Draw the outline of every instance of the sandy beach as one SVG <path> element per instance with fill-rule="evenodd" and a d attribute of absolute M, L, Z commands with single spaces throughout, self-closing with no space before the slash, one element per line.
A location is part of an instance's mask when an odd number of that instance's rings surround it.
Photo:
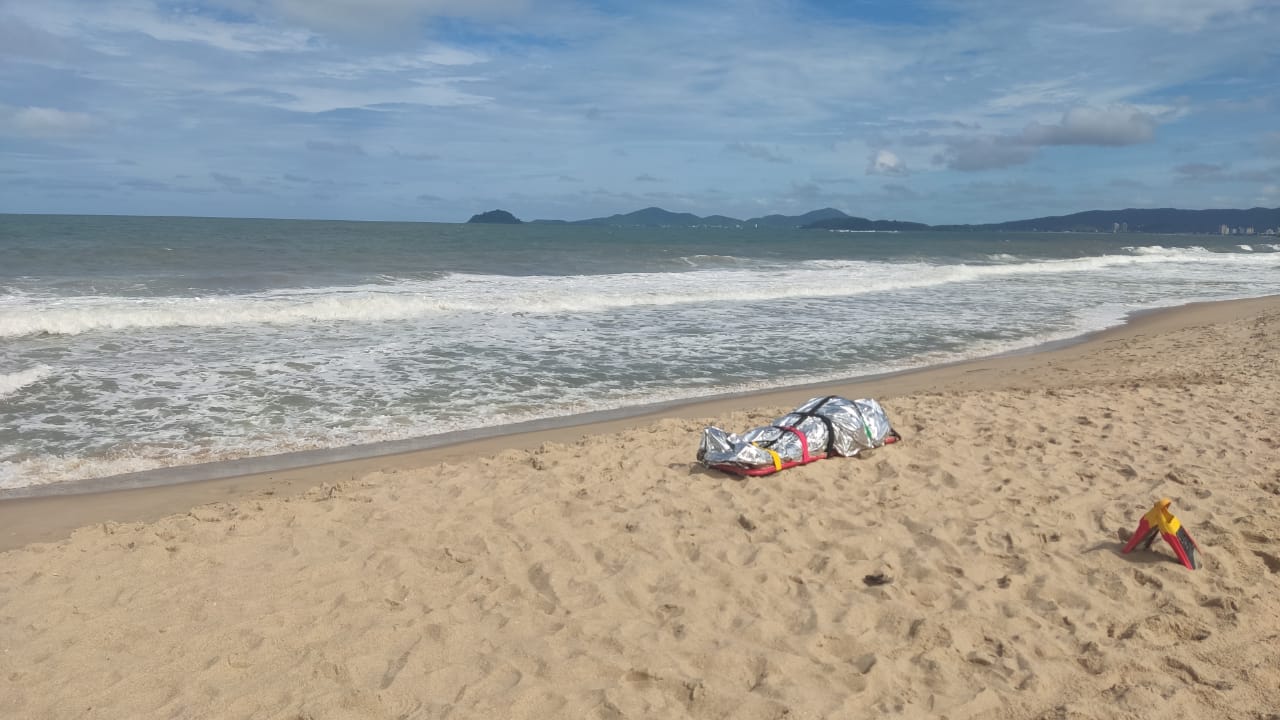
<path fill-rule="evenodd" d="M 115 493 L 0 501 L 0 718 L 863 718 L 1274 718 L 1280 716 L 1280 297 L 1192 306 L 1154 313 L 1074 345 L 859 382 L 684 405 L 661 413 L 273 474 Z M 761 425 L 817 394 L 880 399 L 905 441 L 855 458 L 823 461 L 767 477 L 745 480 L 702 468 L 694 460 L 700 432 L 709 423 L 735 431 Z M 1187 571 L 1164 543 L 1126 555 L 1119 552 L 1143 514 L 1164 496 L 1202 549 L 1203 568 Z"/>

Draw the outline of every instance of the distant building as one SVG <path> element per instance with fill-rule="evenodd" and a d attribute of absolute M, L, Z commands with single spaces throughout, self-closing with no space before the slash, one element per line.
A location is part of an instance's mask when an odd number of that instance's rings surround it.
<path fill-rule="evenodd" d="M 1220 235 L 1231 235 L 1231 230 L 1229 226 L 1225 224 L 1220 225 Z"/>
<path fill-rule="evenodd" d="M 1118 222 L 1113 222 L 1113 227 L 1112 232 L 1114 233 L 1118 233 L 1120 229 L 1120 223 Z"/>
<path fill-rule="evenodd" d="M 1247 227 L 1245 233 L 1247 235 L 1254 235 L 1255 233 L 1255 228 L 1253 227 Z"/>

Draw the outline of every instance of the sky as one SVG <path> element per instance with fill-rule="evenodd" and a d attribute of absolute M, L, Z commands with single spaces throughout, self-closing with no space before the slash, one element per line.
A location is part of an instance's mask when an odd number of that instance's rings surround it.
<path fill-rule="evenodd" d="M 0 212 L 224 216 L 461 222 L 476 213 L 501 207 L 524 219 L 583 219 L 657 206 L 673 211 L 742 218 L 833 207 L 857 216 L 936 223 L 979 223 L 1127 207 L 1280 207 L 1280 0 L 649 0 L 202 0 L 0 0 Z"/>

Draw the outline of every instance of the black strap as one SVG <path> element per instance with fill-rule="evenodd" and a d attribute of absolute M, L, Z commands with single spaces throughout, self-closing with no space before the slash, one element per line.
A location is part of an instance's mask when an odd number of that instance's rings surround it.
<path fill-rule="evenodd" d="M 828 417 L 818 414 L 818 411 L 828 402 L 836 398 L 838 396 L 827 396 L 821 400 L 809 410 L 798 410 L 788 414 L 786 417 L 793 416 L 815 418 L 819 419 L 825 426 L 827 431 L 827 438 L 825 446 L 825 454 L 829 456 L 833 453 L 835 434 L 834 425 Z"/>
<path fill-rule="evenodd" d="M 825 447 L 825 454 L 831 455 L 834 445 L 834 440 L 835 434 L 834 427 L 830 419 L 825 416 L 819 415 L 813 412 L 806 411 L 804 412 L 796 412 L 790 413 L 787 417 L 794 416 L 804 418 L 815 418 L 821 421 L 825 425 L 827 432 L 827 437 Z M 796 423 L 797 427 L 800 424 Z"/>
<path fill-rule="evenodd" d="M 778 437 L 771 440 L 763 441 L 754 441 L 752 444 L 762 447 L 771 447 L 779 441 L 786 435 L 790 433 L 788 429 L 782 426 L 776 425 L 771 425 L 770 428 L 780 431 Z"/>

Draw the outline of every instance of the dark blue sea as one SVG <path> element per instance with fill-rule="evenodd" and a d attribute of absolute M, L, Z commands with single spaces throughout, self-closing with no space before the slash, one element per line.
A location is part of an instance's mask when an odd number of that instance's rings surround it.
<path fill-rule="evenodd" d="M 1280 293 L 1280 245 L 1275 237 L 1169 236 L 1125 234 L 867 233 L 754 229 L 616 228 L 542 224 L 518 226 L 130 217 L 0 215 L 0 488 L 14 488 L 193 463 L 417 437 L 671 400 L 893 371 L 1026 348 L 1119 324 L 1134 311 L 1201 301 Z"/>

